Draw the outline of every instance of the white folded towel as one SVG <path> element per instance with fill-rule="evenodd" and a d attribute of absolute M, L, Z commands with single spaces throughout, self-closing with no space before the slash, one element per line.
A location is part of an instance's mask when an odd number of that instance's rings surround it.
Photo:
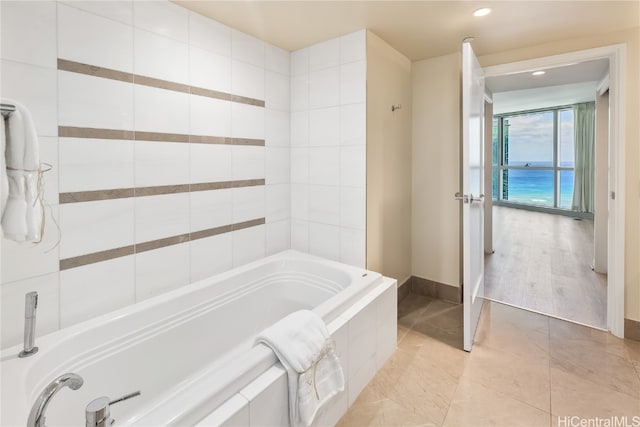
<path fill-rule="evenodd" d="M 8 132 L 4 135 L 4 150 L 3 150 L 8 187 L 8 193 L 2 213 L 2 230 L 5 237 L 18 242 L 39 242 L 41 238 L 44 217 L 44 213 L 41 195 L 42 181 L 39 156 L 39 145 L 36 131 L 30 112 L 21 104 L 12 100 L 2 99 L 2 103 L 15 105 L 16 109 L 6 120 Z M 6 187 L 3 183 L 2 190 L 6 192 Z M 4 193 L 1 200 L 5 200 Z"/>
<path fill-rule="evenodd" d="M 308 310 L 300 310 L 287 316 L 262 332 L 255 341 L 271 347 L 287 371 L 289 390 L 289 415 L 291 427 L 310 426 L 318 413 L 329 400 L 344 390 L 344 377 L 341 365 L 334 351 L 334 346 L 325 324 L 317 314 Z"/>

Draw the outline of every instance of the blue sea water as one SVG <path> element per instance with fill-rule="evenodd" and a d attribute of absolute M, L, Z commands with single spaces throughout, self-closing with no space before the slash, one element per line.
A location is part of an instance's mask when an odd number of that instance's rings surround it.
<path fill-rule="evenodd" d="M 554 176 L 553 171 L 545 170 L 509 169 L 508 174 L 508 194 L 505 198 L 503 194 L 503 199 L 520 203 L 553 207 L 554 205 Z M 573 196 L 573 171 L 560 171 L 560 183 L 559 208 L 570 209 Z"/>

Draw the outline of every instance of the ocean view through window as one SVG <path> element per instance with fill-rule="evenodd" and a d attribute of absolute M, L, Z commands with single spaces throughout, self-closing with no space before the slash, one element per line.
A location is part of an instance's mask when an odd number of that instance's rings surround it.
<path fill-rule="evenodd" d="M 573 109 L 569 107 L 559 107 L 540 110 L 505 114 L 495 116 L 493 122 L 493 148 L 492 152 L 493 178 L 492 196 L 495 201 L 545 207 L 555 209 L 570 210 L 573 196 L 575 163 L 573 133 Z"/>

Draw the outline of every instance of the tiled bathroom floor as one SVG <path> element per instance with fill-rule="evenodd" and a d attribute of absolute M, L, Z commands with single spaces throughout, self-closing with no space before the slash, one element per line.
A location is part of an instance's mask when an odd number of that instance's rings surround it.
<path fill-rule="evenodd" d="M 462 307 L 411 293 L 399 304 L 398 347 L 396 351 L 365 389 L 339 423 L 338 427 L 359 426 L 563 426 L 564 417 L 603 418 L 627 416 L 628 423 L 633 423 L 633 416 L 640 416 L 640 342 L 618 339 L 608 333 L 486 300 L 478 329 L 473 352 L 467 353 L 462 350 Z"/>

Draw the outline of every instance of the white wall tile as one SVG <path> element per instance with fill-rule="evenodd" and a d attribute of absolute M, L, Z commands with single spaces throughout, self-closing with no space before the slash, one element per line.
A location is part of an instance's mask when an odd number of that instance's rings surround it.
<path fill-rule="evenodd" d="M 189 125 L 189 94 L 151 87 L 135 85 L 134 91 L 135 97 L 135 130 L 184 134 L 188 133 Z"/>
<path fill-rule="evenodd" d="M 266 184 L 273 184 L 288 183 L 290 180 L 290 152 L 289 148 L 281 147 L 266 147 Z"/>
<path fill-rule="evenodd" d="M 233 60 L 231 65 L 232 87 L 231 91 L 234 95 L 238 95 L 263 100 L 265 99 L 265 72 L 263 68 L 240 61 Z"/>
<path fill-rule="evenodd" d="M 249 403 L 245 398 L 238 394 L 235 394 L 203 419 L 196 424 L 196 427 L 244 427 L 250 425 Z"/>
<path fill-rule="evenodd" d="M 318 71 L 312 72 L 309 77 L 309 109 L 337 106 L 340 102 L 341 98 L 340 93 L 341 88 L 340 85 L 341 80 L 340 70 L 337 66 L 332 68 L 325 69 Z"/>
<path fill-rule="evenodd" d="M 313 110 L 309 111 L 309 146 L 334 146 L 339 145 L 340 137 L 340 107 L 332 107 Z"/>
<path fill-rule="evenodd" d="M 360 30 L 340 37 L 340 60 L 341 64 L 362 60 L 366 60 L 366 30 Z"/>
<path fill-rule="evenodd" d="M 132 255 L 66 270 L 60 273 L 60 326 L 64 328 L 83 321 L 135 303 L 135 267 L 134 256 Z"/>
<path fill-rule="evenodd" d="M 291 208 L 290 203 L 290 196 L 291 188 L 289 184 L 277 184 L 273 185 L 268 185 L 265 187 L 266 209 L 266 222 L 269 223 L 286 220 L 290 217 L 290 212 Z"/>
<path fill-rule="evenodd" d="M 291 115 L 291 131 L 290 138 L 292 147 L 305 146 L 309 146 L 309 112 L 305 110 L 306 111 L 292 112 Z"/>
<path fill-rule="evenodd" d="M 135 141 L 135 186 L 140 187 L 184 184 L 189 183 L 190 175 L 189 147 L 188 144 L 183 144 L 167 142 L 145 141 Z"/>
<path fill-rule="evenodd" d="M 290 107 L 292 112 L 307 110 L 309 107 L 309 75 L 307 74 L 300 75 L 291 77 L 291 98 Z"/>
<path fill-rule="evenodd" d="M 60 228 L 61 232 L 60 253 L 60 258 L 67 258 L 132 245 L 134 241 L 134 202 L 132 198 L 64 204 L 60 206 Z"/>
<path fill-rule="evenodd" d="M 184 234 L 189 232 L 189 193 L 177 193 L 164 195 L 141 197 L 135 198 L 135 239 L 136 243 L 140 243 L 174 236 Z"/>
<path fill-rule="evenodd" d="M 366 145 L 366 104 L 364 103 L 357 104 L 345 105 L 340 107 L 340 141 L 341 145 Z"/>
<path fill-rule="evenodd" d="M 289 220 L 285 220 L 266 224 L 266 256 L 270 255 L 289 249 L 291 245 L 290 241 L 291 239 L 291 225 Z"/>
<path fill-rule="evenodd" d="M 291 163 L 290 164 L 291 175 L 290 175 L 292 183 L 305 184 L 309 182 L 309 149 L 307 148 L 292 147 L 290 150 Z"/>
<path fill-rule="evenodd" d="M 97 1 L 93 0 L 85 1 L 73 0 L 71 1 L 61 1 L 57 2 L 79 9 L 126 24 L 130 26 L 133 24 L 133 1 L 114 1 L 110 0 L 104 1 Z"/>
<path fill-rule="evenodd" d="M 4 98 L 9 98 L 21 103 L 29 110 L 32 116 L 38 135 L 43 136 L 57 136 L 57 123 L 58 110 L 56 101 L 57 95 L 57 71 L 53 69 L 48 69 L 11 61 L 1 60 L 0 95 Z"/>
<path fill-rule="evenodd" d="M 332 185 L 336 186 L 340 184 L 340 147 L 325 147 L 317 148 L 313 147 L 309 149 L 309 184 Z"/>
<path fill-rule="evenodd" d="M 265 196 L 265 186 L 255 186 L 249 187 L 233 188 L 233 224 L 265 217 L 265 207 L 266 203 Z"/>
<path fill-rule="evenodd" d="M 157 78 L 174 82 L 188 84 L 189 80 L 188 68 L 189 64 L 188 57 L 188 45 L 170 38 L 152 33 L 145 30 L 134 29 L 134 73 L 139 75 Z"/>
<path fill-rule="evenodd" d="M 267 109 L 265 109 L 265 143 L 267 147 L 289 147 L 290 143 L 290 112 Z"/>
<path fill-rule="evenodd" d="M 3 349 L 23 342 L 24 322 L 25 294 L 33 291 L 38 292 L 38 300 L 36 330 L 36 337 L 52 332 L 59 329 L 59 276 L 57 272 L 10 283 L 3 283 L 0 289 L 0 310 L 1 340 L 0 347 Z"/>
<path fill-rule="evenodd" d="M 290 72 L 290 53 L 285 50 L 265 42 L 265 68 L 268 70 L 289 76 Z"/>
<path fill-rule="evenodd" d="M 192 86 L 210 89 L 227 93 L 231 93 L 231 62 L 229 58 L 225 56 L 216 54 L 200 48 L 189 46 L 189 84 Z"/>
<path fill-rule="evenodd" d="M 194 135 L 223 136 L 231 136 L 231 111 L 232 109 L 231 102 L 197 95 L 189 95 L 189 132 Z"/>
<path fill-rule="evenodd" d="M 232 232 L 233 238 L 233 268 L 261 258 L 265 256 L 265 225 L 260 225 Z"/>
<path fill-rule="evenodd" d="M 289 77 L 285 75 L 269 71 L 266 71 L 266 85 L 265 104 L 267 108 L 285 111 L 289 111 L 290 102 L 289 83 Z"/>
<path fill-rule="evenodd" d="M 291 53 L 290 62 L 290 76 L 296 76 L 309 73 L 309 48 L 304 48 Z"/>
<path fill-rule="evenodd" d="M 343 186 L 347 186 L 365 188 L 366 184 L 366 150 L 365 146 L 349 146 L 340 148 L 340 184 Z"/>
<path fill-rule="evenodd" d="M 232 30 L 231 40 L 232 38 L 232 59 L 238 60 L 264 68 L 265 62 L 265 42 L 259 39 L 236 30 Z"/>
<path fill-rule="evenodd" d="M 283 367 L 279 365 L 274 365 L 256 380 L 238 392 L 249 401 L 250 416 L 250 420 L 260 420 L 259 424 L 264 427 L 277 427 L 289 424 L 289 414 L 287 402 L 288 390 L 288 386 L 287 373 Z"/>
<path fill-rule="evenodd" d="M 333 260 L 340 261 L 340 228 L 336 226 L 309 222 L 309 253 Z"/>
<path fill-rule="evenodd" d="M 330 40 L 313 45 L 309 49 L 309 59 L 310 71 L 314 71 L 337 66 L 340 64 L 340 38 L 335 38 Z"/>
<path fill-rule="evenodd" d="M 232 224 L 233 222 L 233 189 L 220 189 L 218 190 L 190 192 L 190 231 L 194 232 L 222 226 Z"/>
<path fill-rule="evenodd" d="M 265 147 L 259 146 L 232 146 L 232 162 L 233 166 L 232 173 L 233 180 L 262 179 L 265 177 Z"/>
<path fill-rule="evenodd" d="M 190 165 L 191 183 L 230 181 L 232 178 L 232 147 L 228 145 L 204 144 L 189 144 L 190 152 Z"/>
<path fill-rule="evenodd" d="M 0 5 L 0 24 L 1 29 L 0 46 L 0 55 L 2 59 L 7 59 L 34 65 L 52 68 L 56 68 L 56 2 L 49 2 L 2 1 Z"/>
<path fill-rule="evenodd" d="M 190 241 L 191 249 L 191 281 L 193 282 L 231 269 L 233 265 L 232 237 L 232 233 L 225 233 L 214 236 Z"/>
<path fill-rule="evenodd" d="M 130 26 L 122 23 L 71 7 L 58 4 L 58 42 L 57 51 L 60 58 L 92 65 L 99 66 L 131 73 L 133 69 L 133 32 Z"/>
<path fill-rule="evenodd" d="M 231 58 L 231 29 L 224 25 L 197 13 L 193 12 L 189 12 L 189 41 L 191 45 Z"/>
<path fill-rule="evenodd" d="M 340 207 L 340 188 L 335 186 L 325 186 L 309 185 L 309 221 L 334 225 L 340 225 L 341 210 Z"/>
<path fill-rule="evenodd" d="M 134 25 L 135 27 L 144 29 L 185 43 L 188 42 L 188 36 L 189 14 L 188 10 L 168 1 L 133 1 Z"/>
<path fill-rule="evenodd" d="M 59 173 L 60 191 L 65 192 L 85 191 L 121 188 L 132 188 L 134 184 L 134 141 L 72 138 L 59 138 L 59 152 L 60 164 Z"/>
<path fill-rule="evenodd" d="M 19 243 L 2 238 L 1 242 L 2 246 L 1 262 L 2 266 L 1 272 L 1 281 L 3 288 L 6 283 L 55 272 L 59 270 L 59 248 L 57 245 L 60 238 L 60 232 L 56 224 L 59 224 L 58 205 L 45 208 L 45 228 L 42 242 L 36 245 Z"/>
<path fill-rule="evenodd" d="M 340 225 L 343 227 L 355 228 L 364 230 L 366 225 L 366 190 L 363 188 L 354 188 L 342 187 L 340 190 Z"/>
<path fill-rule="evenodd" d="M 309 252 L 309 225 L 308 221 L 294 220 L 293 218 L 291 221 L 291 248 L 303 252 Z"/>
<path fill-rule="evenodd" d="M 153 250 L 135 254 L 135 295 L 136 303 L 160 294 L 180 287 L 189 284 L 190 280 L 190 244 L 188 242 L 169 246 Z"/>
<path fill-rule="evenodd" d="M 340 103 L 343 104 L 362 103 L 366 101 L 366 62 L 364 61 L 355 62 L 340 66 Z"/>
<path fill-rule="evenodd" d="M 232 123 L 231 136 L 241 138 L 264 139 L 265 126 L 264 122 L 265 114 L 263 107 L 237 103 L 232 103 Z"/>
<path fill-rule="evenodd" d="M 113 129 L 133 129 L 134 109 L 134 86 L 128 83 L 62 71 L 58 73 L 59 95 L 58 101 L 59 111 L 59 124 L 65 126 L 72 126 Z"/>
<path fill-rule="evenodd" d="M 342 228 L 341 231 L 341 254 L 340 261 L 347 264 L 362 268 L 366 268 L 366 230 L 361 230 Z"/>
<path fill-rule="evenodd" d="M 291 184 L 291 214 L 292 218 L 299 220 L 308 220 L 309 210 L 309 194 L 307 185 L 297 184 Z"/>

